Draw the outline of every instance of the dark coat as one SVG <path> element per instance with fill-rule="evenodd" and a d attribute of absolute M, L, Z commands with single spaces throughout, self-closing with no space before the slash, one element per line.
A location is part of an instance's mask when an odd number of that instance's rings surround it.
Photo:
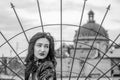
<path fill-rule="evenodd" d="M 33 68 L 31 68 L 31 70 L 27 70 L 32 72 L 28 72 L 32 74 L 32 78 L 31 78 L 32 80 L 49 80 L 50 78 L 53 78 L 53 80 L 56 80 L 56 70 L 55 70 L 55 67 L 51 61 L 45 61 L 45 62 L 39 63 L 38 61 L 34 66 Z M 29 76 L 28 76 L 28 79 L 25 79 L 25 80 L 29 80 Z M 29 74 L 30 75 L 30 74 Z"/>

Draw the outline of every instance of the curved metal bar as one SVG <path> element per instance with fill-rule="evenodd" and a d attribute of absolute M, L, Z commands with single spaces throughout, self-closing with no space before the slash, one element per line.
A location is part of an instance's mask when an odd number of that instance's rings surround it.
<path fill-rule="evenodd" d="M 96 80 L 99 80 L 111 70 L 118 65 L 114 64 L 116 65 L 113 66 L 107 71 Z M 119 64 L 120 64 L 120 62 L 116 63 Z"/>
<path fill-rule="evenodd" d="M 98 68 L 97 66 L 96 69 L 102 73 L 103 74 L 105 73 Z M 84 62 L 84 60 L 78 58 L 74 58 L 77 60 L 82 61 Z M 93 67 L 94 67 L 94 65 L 88 62 L 86 62 L 88 64 Z M 106 77 L 110 80 L 108 76 L 106 74 L 105 77 Z M 69 57 L 72 58 L 74 57 Z M 79 73 L 78 72 L 78 74 L 79 74 Z"/>
<path fill-rule="evenodd" d="M 96 37 L 97 37 L 101 27 L 102 27 L 102 25 L 107 14 L 110 9 L 110 5 L 108 5 L 107 9 L 102 21 L 98 31 L 97 32 L 97 36 Z M 97 63 L 94 67 L 89 74 L 91 74 L 95 68 L 103 58 L 105 56 L 103 55 L 102 57 Z M 105 54 L 106 54 L 108 50 L 112 47 L 112 45 L 111 43 L 111 47 L 107 50 Z M 85 80 L 87 80 L 88 77 L 86 77 Z M 115 42 L 114 40 L 113 42 Z M 95 38 L 95 39 L 96 39 L 96 38 Z"/>
<path fill-rule="evenodd" d="M 16 75 L 22 80 L 24 80 L 22 77 L 15 72 L 4 63 L 0 60 L 1 63 L 5 66 Z"/>
<path fill-rule="evenodd" d="M 103 70 L 102 72 L 97 66 L 96 69 L 102 73 L 103 74 L 104 74 Z M 88 64 L 93 67 L 94 67 L 94 65 L 88 62 L 85 62 Z M 75 59 L 81 61 L 85 61 L 79 58 L 75 58 Z M 105 77 L 109 80 L 111 79 L 105 74 Z M 80 73 L 72 72 L 74 74 L 78 74 Z M 17 73 L 21 72 L 21 69 L 17 72 Z M 63 72 L 71 72 L 69 71 L 62 71 Z M 72 59 L 74 58 L 72 57 L 67 57 Z M 13 79 L 16 75 L 11 78 Z M 57 72 L 61 72 L 61 71 L 57 71 Z"/>
<path fill-rule="evenodd" d="M 0 33 L 5 40 L 14 52 L 23 64 L 24 66 L 24 63 L 17 53 L 8 41 L 5 37 L 1 31 Z"/>
<path fill-rule="evenodd" d="M 101 61 L 103 59 L 105 55 L 112 46 L 114 44 L 112 43 L 108 49 L 105 53 L 104 55 L 103 53 L 103 55 L 97 63 L 90 72 L 89 74 L 91 74 L 95 68 Z M 114 42 L 119 38 L 120 34 L 119 34 L 114 41 Z M 88 78 L 86 76 L 85 80 Z M 114 63 L 116 64 L 115 61 Z"/>
<path fill-rule="evenodd" d="M 23 69 L 22 68 L 16 73 L 20 73 Z M 13 75 L 11 79 L 15 79 L 13 78 L 17 75 L 14 75 L 14 77 Z"/>
<path fill-rule="evenodd" d="M 105 54 L 109 59 L 109 55 L 108 57 L 105 53 L 98 49 L 94 47 L 92 48 L 94 48 L 98 50 L 102 53 Z M 79 42 L 77 43 L 83 44 L 87 46 L 91 47 L 90 45 L 83 43 Z M 26 48 L 25 50 L 24 50 L 17 55 L 19 55 L 27 50 Z M 12 62 L 10 61 L 16 57 L 16 56 L 12 58 L 8 63 L 9 65 L 9 62 Z M 72 41 L 65 41 L 68 42 L 74 42 Z M 60 40 L 57 40 L 57 42 L 60 42 Z M 114 63 L 117 65 L 115 62 Z M 89 63 L 88 62 L 88 64 L 89 64 Z M 91 65 L 91 64 L 90 63 L 90 65 Z M 93 65 L 93 67 L 94 67 L 94 66 Z M 100 69 L 99 70 L 100 72 Z M 102 71 L 102 73 L 103 73 L 103 72 Z"/>
<path fill-rule="evenodd" d="M 97 33 L 94 40 L 92 44 L 92 46 L 88 53 L 87 58 L 86 56 L 85 63 L 83 65 L 81 70 L 77 78 L 77 80 L 79 79 L 80 75 L 85 64 L 91 51 L 96 39 L 97 39 L 98 34 L 101 28 L 107 14 L 109 10 L 110 6 L 108 6 L 108 7 L 103 18 L 99 28 L 98 29 Z"/>
<path fill-rule="evenodd" d="M 11 61 L 17 57 L 18 56 L 14 56 L 14 57 L 10 59 L 8 63 L 6 65 L 7 67 L 8 65 Z M 28 50 L 26 49 L 24 50 L 17 55 L 19 55 Z M 1 72 L 3 69 L 4 68 L 1 68 Z"/>
<path fill-rule="evenodd" d="M 48 24 L 44 25 L 44 27 L 48 27 L 60 25 L 61 24 L 59 24 Z M 78 25 L 70 24 L 62 24 L 62 25 L 66 26 L 79 27 Z M 9 39 L 8 38 L 8 42 L 17 36 L 23 33 L 24 32 L 21 32 L 17 34 Z M 26 32 L 31 30 L 34 29 L 41 27 L 42 26 L 38 26 L 31 28 L 24 31 Z M 110 39 L 103 35 L 104 34 L 98 33 L 101 35 L 112 42 L 114 41 Z M 7 43 L 7 41 L 2 44 L 0 46 L 1 47 L 5 44 Z M 117 44 L 115 45 L 120 46 L 116 43 L 113 44 Z M 96 32 L 96 31 L 91 30 L 91 31 Z M 88 28 L 82 27 L 86 29 Z M 90 30 L 89 28 L 88 30 Z"/>
<path fill-rule="evenodd" d="M 61 24 L 45 24 L 47 25 L 43 25 L 44 27 L 48 27 L 60 25 Z M 17 36 L 23 33 L 24 32 L 21 32 L 15 35 L 9 39 L 7 40 L 10 41 L 11 40 Z M 26 32 L 31 30 L 34 29 L 41 27 L 43 26 L 36 26 L 37 27 L 30 28 L 24 31 Z M 63 24 L 61 25 L 70 26 L 74 26 L 79 27 L 77 25 L 69 24 Z M 1 47 L 5 44 L 7 43 L 7 41 L 2 44 L 0 46 Z"/>
<path fill-rule="evenodd" d="M 59 24 L 48 24 L 44 26 L 49 27 L 54 26 L 58 25 L 61 25 Z M 8 40 L 9 41 L 16 37 L 17 36 L 23 33 L 24 32 L 21 32 L 17 34 Z M 69 24 L 61 24 L 67 26 L 78 27 L 77 25 Z M 25 32 L 36 28 L 37 28 L 41 27 L 39 26 L 25 30 Z M 108 39 L 113 42 L 117 45 L 119 45 L 110 39 L 106 37 Z M 6 45 L 7 41 L 0 46 L 1 48 L 5 43 Z M 89 30 L 89 29 L 88 28 L 88 30 Z M 95 32 L 95 31 L 94 30 L 94 32 Z M 102 34 L 101 33 L 101 35 L 102 35 Z M 104 35 L 103 34 L 103 36 L 104 36 Z"/>
<path fill-rule="evenodd" d="M 102 51 L 95 47 L 92 47 L 95 49 L 99 51 L 104 55 L 108 57 L 107 58 L 111 59 L 113 63 L 114 62 L 115 64 L 117 63 L 113 61 L 113 60 Z M 77 42 L 84 45 L 85 45 L 89 47 L 90 47 L 92 46 L 81 42 Z M 17 54 L 19 55 L 28 50 L 26 49 L 24 50 Z M 8 65 L 16 56 L 12 58 L 11 58 L 9 62 L 6 64 Z M 74 41 L 63 40 L 63 42 L 72 42 Z M 54 41 L 56 42 L 60 42 L 60 40 L 56 40 L 58 41 Z"/>

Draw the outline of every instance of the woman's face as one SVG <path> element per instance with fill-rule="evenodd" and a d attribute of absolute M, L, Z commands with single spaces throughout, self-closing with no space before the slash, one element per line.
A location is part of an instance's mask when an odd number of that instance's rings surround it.
<path fill-rule="evenodd" d="M 35 43 L 34 48 L 34 53 L 35 57 L 39 59 L 43 59 L 47 57 L 49 51 L 49 47 L 50 43 L 49 43 L 48 39 L 44 38 L 42 38 L 38 39 Z"/>

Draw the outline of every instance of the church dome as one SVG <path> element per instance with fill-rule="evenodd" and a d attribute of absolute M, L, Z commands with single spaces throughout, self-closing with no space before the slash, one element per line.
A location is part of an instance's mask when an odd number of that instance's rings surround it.
<path fill-rule="evenodd" d="M 101 26 L 94 21 L 94 12 L 92 10 L 91 11 L 89 11 L 88 15 L 89 19 L 87 23 L 81 26 L 80 33 L 79 33 L 79 37 L 93 37 L 95 36 L 98 35 L 99 37 L 105 37 L 105 38 L 108 38 L 108 34 L 107 31 L 103 27 L 100 27 Z M 77 35 L 78 34 L 78 30 L 76 31 L 75 38 Z M 98 32 L 99 31 L 99 32 Z M 97 34 L 98 33 L 98 34 Z"/>

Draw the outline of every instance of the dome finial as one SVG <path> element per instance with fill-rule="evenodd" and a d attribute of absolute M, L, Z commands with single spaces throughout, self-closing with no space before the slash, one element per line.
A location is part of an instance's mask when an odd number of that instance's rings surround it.
<path fill-rule="evenodd" d="M 88 22 L 93 22 L 91 23 L 95 22 L 94 19 L 94 13 L 91 9 L 88 14 L 89 20 Z"/>

